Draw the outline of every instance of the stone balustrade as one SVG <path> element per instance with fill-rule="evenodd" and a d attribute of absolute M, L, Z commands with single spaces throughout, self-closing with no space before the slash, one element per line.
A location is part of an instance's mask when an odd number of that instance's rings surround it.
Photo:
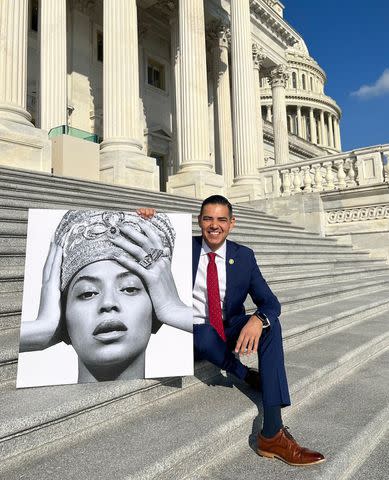
<path fill-rule="evenodd" d="M 265 197 L 285 197 L 305 192 L 317 192 L 339 190 L 357 186 L 363 186 L 377 184 L 389 181 L 389 144 L 385 144 L 322 157 L 318 157 L 304 161 L 271 166 L 259 170 L 264 190 Z"/>

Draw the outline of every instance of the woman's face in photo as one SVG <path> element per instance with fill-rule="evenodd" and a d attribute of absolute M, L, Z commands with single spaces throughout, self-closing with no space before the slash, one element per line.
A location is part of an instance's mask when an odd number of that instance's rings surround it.
<path fill-rule="evenodd" d="M 139 278 L 113 260 L 105 260 L 96 262 L 86 266 L 75 275 L 69 286 L 66 305 L 66 324 L 72 344 L 82 362 L 88 367 L 105 367 L 129 363 L 145 350 L 151 334 L 152 316 L 152 304 L 148 294 Z"/>

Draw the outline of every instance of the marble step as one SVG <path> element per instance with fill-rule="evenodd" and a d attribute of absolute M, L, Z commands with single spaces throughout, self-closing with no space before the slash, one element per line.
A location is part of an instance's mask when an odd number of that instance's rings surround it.
<path fill-rule="evenodd" d="M 196 382 L 172 395 L 155 397 L 152 402 L 134 410 L 127 403 L 120 409 L 117 403 L 101 405 L 98 412 L 105 422 L 99 425 L 97 412 L 86 408 L 85 391 L 97 393 L 99 385 L 76 385 L 72 387 L 54 387 L 50 390 L 36 388 L 31 392 L 23 391 L 24 401 L 18 407 L 15 419 L 15 406 L 21 401 L 16 397 L 21 392 L 5 391 L 1 397 L 0 441 L 2 445 L 1 473 L 10 480 L 27 471 L 31 479 L 80 478 L 106 479 L 110 477 L 114 465 L 116 478 L 172 480 L 197 477 L 197 470 L 220 456 L 226 464 L 230 456 L 224 453 L 246 444 L 248 435 L 255 430 L 258 421 L 252 422 L 258 413 L 259 397 L 243 384 L 227 376 L 219 375 Z M 363 409 L 363 417 L 374 418 L 387 394 L 386 386 L 388 359 L 375 355 L 389 347 L 389 334 L 387 330 L 388 311 L 364 322 L 340 330 L 286 353 L 286 361 L 293 404 L 286 415 L 286 420 L 298 410 L 300 403 L 312 399 L 304 411 L 308 411 L 316 395 L 331 412 L 331 421 L 327 419 L 326 408 L 319 412 L 315 408 L 311 417 L 317 421 L 306 425 L 322 425 L 321 432 L 315 431 L 304 437 L 305 442 L 331 456 L 334 440 L 330 426 L 347 435 L 350 417 L 336 416 L 335 412 L 343 408 L 338 398 L 352 398 L 345 379 L 342 384 L 347 395 L 337 395 L 332 402 L 325 401 L 327 393 L 336 390 L 339 378 L 343 378 L 356 367 L 368 361 L 375 362 L 382 358 L 382 375 L 372 375 L 378 367 L 362 375 L 360 370 L 350 384 L 355 395 L 359 377 L 366 388 L 374 382 L 375 391 L 370 390 L 368 397 L 376 397 L 373 408 L 362 400 L 356 404 Z M 85 416 L 89 416 L 89 423 L 78 408 L 76 417 L 69 412 L 75 409 L 75 404 L 83 405 Z M 207 473 L 203 478 L 219 478 Z M 303 427 L 299 425 L 293 431 L 302 431 Z M 342 405 L 350 413 L 350 405 Z M 61 399 L 61 408 L 56 406 Z M 352 421 L 359 415 L 352 415 Z"/>
<path fill-rule="evenodd" d="M 325 285 L 298 287 L 297 288 L 292 285 L 287 289 L 273 286 L 273 290 L 281 303 L 283 312 L 291 312 L 317 305 L 327 305 L 331 302 L 356 296 L 354 292 L 375 294 L 382 291 L 387 292 L 387 283 L 389 279 L 389 275 L 383 275 L 373 279 L 363 280 L 351 283 L 342 279 L 338 282 L 332 281 Z M 253 311 L 257 308 L 249 297 L 245 303 L 246 310 L 249 312 Z"/>
<path fill-rule="evenodd" d="M 340 246 L 331 245 L 327 247 L 320 246 L 318 249 L 311 245 L 307 245 L 294 243 L 292 250 L 289 242 L 273 244 L 254 242 L 247 242 L 245 243 L 253 249 L 255 254 L 262 257 L 269 256 L 277 256 L 280 260 L 289 259 L 293 259 L 301 261 L 301 257 L 306 255 L 312 257 L 324 257 L 338 259 L 358 259 L 364 257 L 369 258 L 369 252 L 365 250 L 354 250 Z M 0 236 L 0 252 L 4 255 L 20 255 L 25 253 L 26 245 L 26 236 L 18 237 Z"/>
<path fill-rule="evenodd" d="M 385 423 L 381 423 L 378 427 L 380 435 L 377 435 L 377 431 L 373 433 L 373 441 L 369 443 L 370 450 L 369 455 L 360 462 L 360 459 L 355 459 L 355 465 L 350 466 L 345 478 L 348 480 L 365 480 L 369 479 L 380 480 L 387 480 L 389 469 L 389 457 L 388 453 L 389 443 L 389 421 L 384 418 Z"/>
<path fill-rule="evenodd" d="M 336 256 L 343 255 L 348 258 L 349 256 L 357 258 L 362 255 L 369 256 L 369 251 L 355 250 L 349 247 L 333 245 L 307 243 L 298 241 L 293 242 L 293 247 L 291 247 L 291 242 L 287 238 L 283 241 L 271 242 L 267 239 L 262 240 L 253 238 L 246 240 L 245 244 L 254 250 L 255 253 L 268 254 L 276 253 L 297 255 L 301 254 L 318 255 L 332 255 Z M 26 236 L 8 236 L 0 235 L 0 252 L 7 254 L 21 254 L 25 252 L 26 246 Z M 241 235 L 240 241 L 244 242 L 244 237 Z"/>
<path fill-rule="evenodd" d="M 310 236 L 303 235 L 299 232 L 291 232 L 278 229 L 264 229 L 260 227 L 256 228 L 239 225 L 236 229 L 231 232 L 228 239 L 248 245 L 256 244 L 277 243 L 290 245 L 293 240 L 293 244 L 310 245 L 318 247 L 336 247 L 345 250 L 352 248 L 348 245 L 340 245 L 333 239 L 322 238 L 314 234 Z M 2 220 L 0 215 L 0 237 L 26 237 L 27 233 L 27 220 Z M 193 235 L 201 235 L 200 230 L 198 226 L 193 228 Z"/>
<path fill-rule="evenodd" d="M 368 293 L 349 298 L 331 302 L 325 310 L 321 307 L 316 305 L 292 312 L 283 312 L 281 318 L 283 330 L 284 345 L 289 349 L 293 348 L 334 330 L 348 325 L 352 322 L 357 323 L 389 310 L 389 299 L 385 290 L 375 293 L 374 298 Z M 3 352 L 0 362 L 0 383 L 16 377 L 17 360 L 19 348 L 19 337 L 20 315 L 13 315 L 12 320 L 8 317 L 0 317 L 0 351 Z"/>
<path fill-rule="evenodd" d="M 326 462 L 315 466 L 300 468 L 290 466 L 278 460 L 259 457 L 255 452 L 255 434 L 250 435 L 249 446 L 246 438 L 242 438 L 238 443 L 223 451 L 213 458 L 211 464 L 182 477 L 182 479 L 220 479 L 227 480 L 260 478 L 266 480 L 274 479 L 281 480 L 364 480 L 368 479 L 383 480 L 388 477 L 389 465 L 389 457 L 387 453 L 389 442 L 389 409 L 387 401 L 387 394 L 389 386 L 389 349 L 386 349 L 351 372 L 339 382 L 326 391 L 288 413 L 285 419 L 296 439 L 302 444 L 322 452 L 326 457 Z"/>
<path fill-rule="evenodd" d="M 356 289 L 359 289 L 359 293 L 366 292 L 373 292 L 385 289 L 385 285 L 389 278 L 388 274 L 369 279 L 360 280 L 352 284 L 347 280 L 341 277 L 337 283 L 331 278 L 328 284 L 318 285 L 312 285 L 303 287 L 299 286 L 295 286 L 291 283 L 287 289 L 275 286 L 273 289 L 282 304 L 284 311 L 291 311 L 300 309 L 318 303 L 322 303 L 342 297 L 343 298 L 354 295 Z M 0 292 L 0 317 L 4 314 L 16 314 L 21 311 L 22 299 L 23 296 L 21 291 L 15 292 Z M 246 307 L 249 311 L 254 307 L 251 299 L 246 300 Z"/>
<path fill-rule="evenodd" d="M 274 288 L 288 288 L 293 280 L 299 286 L 320 285 L 325 284 L 331 281 L 340 281 L 343 277 L 350 281 L 364 278 L 368 278 L 389 274 L 389 265 L 384 265 L 379 267 L 372 267 L 345 269 L 334 272 L 319 270 L 315 271 L 304 269 L 299 267 L 296 272 L 283 273 L 278 271 L 268 272 L 267 269 L 263 269 L 263 274 L 270 285 Z M 23 292 L 23 287 L 24 267 L 18 266 L 10 267 L 6 268 L 0 268 L 0 292 Z"/>

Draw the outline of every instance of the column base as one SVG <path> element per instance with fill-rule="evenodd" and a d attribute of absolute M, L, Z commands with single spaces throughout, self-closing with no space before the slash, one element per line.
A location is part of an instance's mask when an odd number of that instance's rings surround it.
<path fill-rule="evenodd" d="M 138 145 L 123 140 L 115 141 L 108 140 L 101 143 L 100 158 L 100 180 L 105 183 L 110 183 L 125 186 L 156 191 L 160 191 L 159 178 L 159 169 L 154 158 L 146 156 L 140 149 Z"/>
<path fill-rule="evenodd" d="M 20 121 L 12 121 L 10 116 L 3 117 L 3 111 L 0 111 L 0 165 L 29 170 L 51 173 L 51 143 L 45 130 L 37 129 L 26 119 L 26 122 Z"/>
<path fill-rule="evenodd" d="M 213 172 L 207 171 L 184 171 L 171 176 L 169 176 L 167 184 L 167 192 L 173 194 L 196 198 L 199 199 L 203 199 L 215 194 L 219 194 L 223 195 L 224 191 L 224 180 L 222 176 Z"/>
<path fill-rule="evenodd" d="M 255 183 L 251 183 L 243 184 L 241 183 L 237 184 L 233 184 L 227 191 L 227 195 L 231 203 L 237 203 L 248 202 L 264 198 L 263 188 L 260 182 Z"/>

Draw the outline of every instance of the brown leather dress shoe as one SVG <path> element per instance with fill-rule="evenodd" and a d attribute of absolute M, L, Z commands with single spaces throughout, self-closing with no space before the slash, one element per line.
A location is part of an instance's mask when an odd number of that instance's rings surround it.
<path fill-rule="evenodd" d="M 288 427 L 282 427 L 280 431 L 273 437 L 268 439 L 259 434 L 257 438 L 257 453 L 262 456 L 270 458 L 277 458 L 285 462 L 290 465 L 297 466 L 302 466 L 316 464 L 325 461 L 325 457 L 320 453 L 301 447 L 292 436 L 288 430 Z"/>
<path fill-rule="evenodd" d="M 257 391 L 261 391 L 261 383 L 259 373 L 257 369 L 252 368 L 248 368 L 248 371 L 244 380 L 250 387 Z"/>

